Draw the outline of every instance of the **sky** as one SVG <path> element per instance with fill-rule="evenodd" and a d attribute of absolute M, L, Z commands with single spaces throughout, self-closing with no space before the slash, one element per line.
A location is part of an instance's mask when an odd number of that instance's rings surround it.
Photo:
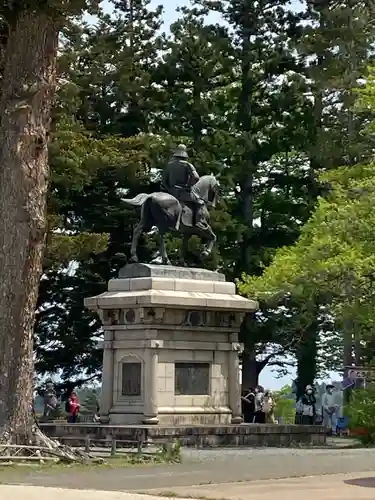
<path fill-rule="evenodd" d="M 151 6 L 155 7 L 159 5 L 163 5 L 164 9 L 163 17 L 164 23 L 167 27 L 178 19 L 178 14 L 175 10 L 179 7 L 188 6 L 191 2 L 188 0 L 151 0 Z M 109 12 L 113 11 L 111 2 L 108 0 L 103 0 L 101 4 L 102 8 L 106 11 Z"/>
<path fill-rule="evenodd" d="M 190 4 L 190 0 L 151 0 L 151 6 L 155 7 L 159 5 L 163 5 L 164 9 L 163 17 L 164 23 L 167 28 L 170 24 L 177 20 L 178 16 L 178 12 L 175 10 L 180 7 L 187 6 Z M 105 11 L 110 12 L 113 10 L 111 2 L 108 0 L 103 0 L 101 4 L 102 7 Z M 302 3 L 298 0 L 291 0 L 291 5 L 296 8 Z M 217 17 L 212 14 L 211 17 L 209 15 L 208 19 L 214 22 L 217 21 Z"/>
<path fill-rule="evenodd" d="M 170 26 L 174 21 L 176 21 L 179 15 L 176 11 L 177 7 L 187 6 L 190 4 L 190 0 L 151 0 L 151 6 L 155 7 L 162 4 L 164 8 L 163 18 L 165 26 L 164 29 Z M 271 368 L 266 368 L 261 372 L 259 383 L 265 387 L 270 389 L 277 390 L 287 384 L 291 384 L 292 379 L 295 378 L 296 373 L 294 368 L 291 368 L 290 374 L 285 377 L 277 379 Z M 108 0 L 103 0 L 101 5 L 104 10 L 109 13 L 113 10 L 111 2 Z M 291 5 L 296 9 L 300 6 L 301 2 L 297 0 L 292 0 Z M 339 375 L 331 372 L 328 379 L 339 380 Z M 217 19 L 213 14 L 212 17 L 208 17 L 208 19 L 216 23 Z"/>

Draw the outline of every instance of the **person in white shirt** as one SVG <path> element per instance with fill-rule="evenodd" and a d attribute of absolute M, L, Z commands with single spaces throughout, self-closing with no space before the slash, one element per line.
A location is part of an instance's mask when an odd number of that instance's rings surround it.
<path fill-rule="evenodd" d="M 334 390 L 335 388 L 333 384 L 327 384 L 325 393 L 322 398 L 323 421 L 323 425 L 333 433 L 331 434 L 336 434 L 337 424 L 337 416 L 339 407 L 335 402 L 335 397 Z"/>
<path fill-rule="evenodd" d="M 276 423 L 276 421 L 274 415 L 274 403 L 272 391 L 268 389 L 268 390 L 265 391 L 263 401 L 263 411 L 265 414 L 265 422 L 268 423 Z"/>
<path fill-rule="evenodd" d="M 254 400 L 255 405 L 254 418 L 253 422 L 256 423 L 264 424 L 265 422 L 265 414 L 263 409 L 264 395 L 264 388 L 260 385 L 256 387 L 255 392 L 255 402 Z"/>

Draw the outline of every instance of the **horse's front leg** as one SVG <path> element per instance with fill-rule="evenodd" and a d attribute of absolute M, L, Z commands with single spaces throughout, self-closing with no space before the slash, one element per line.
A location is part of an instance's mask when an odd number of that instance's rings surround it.
<path fill-rule="evenodd" d="M 159 234 L 160 242 L 160 254 L 162 258 L 162 263 L 167 265 L 171 265 L 171 261 L 169 259 L 166 249 L 164 238 L 164 232 L 160 232 Z"/>
<path fill-rule="evenodd" d="M 207 245 L 205 247 L 203 251 L 203 255 L 204 257 L 208 257 L 212 252 L 215 244 L 217 240 L 216 234 L 215 234 L 210 226 L 208 226 L 207 230 L 206 237 L 209 241 Z"/>

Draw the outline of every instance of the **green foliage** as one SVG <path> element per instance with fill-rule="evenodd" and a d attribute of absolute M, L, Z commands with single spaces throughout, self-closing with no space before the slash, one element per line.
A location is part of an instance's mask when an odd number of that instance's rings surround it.
<path fill-rule="evenodd" d="M 175 441 L 170 443 L 167 443 L 163 444 L 161 448 L 159 453 L 160 453 L 161 460 L 164 462 L 171 463 L 180 463 L 181 461 L 181 442 L 178 440 Z"/>
<path fill-rule="evenodd" d="M 45 254 L 45 267 L 51 267 L 54 265 L 62 266 L 60 265 L 64 263 L 68 264 L 73 260 L 86 260 L 93 254 L 103 252 L 108 246 L 109 239 L 107 234 L 99 234 L 82 232 L 76 235 L 63 234 L 57 233 L 50 233 Z"/>
<path fill-rule="evenodd" d="M 228 107 L 232 105 L 230 101 L 225 104 L 226 89 L 233 79 L 233 63 L 231 59 L 234 53 L 227 36 L 222 37 L 220 33 L 225 33 L 225 29 L 206 24 L 204 14 L 208 12 L 195 9 L 181 8 L 181 18 L 171 26 L 171 36 L 165 43 L 166 54 L 155 72 L 154 80 L 158 88 L 156 96 L 160 101 L 159 106 L 163 112 L 157 117 L 156 126 L 177 136 L 182 134 L 190 138 L 197 160 L 204 170 L 208 168 L 216 170 L 218 161 L 209 150 L 207 156 L 203 153 L 214 146 L 220 147 L 219 132 L 228 132 L 230 121 L 223 119 Z M 222 103 L 223 109 L 218 108 L 218 101 Z M 209 161 L 210 165 L 205 165 L 205 161 Z"/>
<path fill-rule="evenodd" d="M 91 416 L 96 414 L 98 409 L 99 404 L 99 400 L 97 392 L 94 390 L 87 390 L 89 391 L 85 391 L 86 395 L 85 399 L 81 402 L 81 408 L 80 413 L 83 415 L 87 415 Z M 78 394 L 79 399 L 81 399 L 83 395 L 83 391 L 79 391 Z"/>
<path fill-rule="evenodd" d="M 284 247 L 278 251 L 272 264 L 261 278 L 245 278 L 240 288 L 242 293 L 265 297 L 272 295 L 276 297 L 292 292 L 295 297 L 307 299 L 320 295 L 340 306 L 353 300 L 361 302 L 362 292 L 365 293 L 371 277 L 371 270 L 374 264 L 373 255 L 374 247 L 371 235 L 374 221 L 373 206 L 375 194 L 375 164 L 370 164 L 350 169 L 346 167 L 325 175 L 325 179 L 334 178 L 335 187 L 328 198 L 321 198 L 313 215 L 303 229 L 297 243 L 292 247 Z"/>
<path fill-rule="evenodd" d="M 282 424 L 294 424 L 295 418 L 295 399 L 292 394 L 291 386 L 287 385 L 277 391 L 273 392 L 273 396 L 275 404 L 274 414 L 276 418 L 280 418 Z"/>
<path fill-rule="evenodd" d="M 357 432 L 359 441 L 366 445 L 375 445 L 375 407 L 374 403 L 375 399 L 375 385 L 370 385 L 366 390 L 353 390 L 351 396 L 351 400 L 346 409 L 347 415 L 349 419 L 349 428 L 361 432 Z"/>
<path fill-rule="evenodd" d="M 99 13 L 97 24 L 93 26 L 79 25 L 75 30 L 68 33 L 65 39 L 65 50 L 62 56 L 60 66 L 65 75 L 78 89 L 78 103 L 77 116 L 87 130 L 124 137 L 130 137 L 149 130 L 150 113 L 154 107 L 154 90 L 151 86 L 153 72 L 158 60 L 158 52 L 161 48 L 160 37 L 157 33 L 161 25 L 161 7 L 151 9 L 147 0 L 134 2 L 116 1 L 116 17 Z"/>
<path fill-rule="evenodd" d="M 314 99 L 312 119 L 309 128 L 311 139 L 309 143 L 309 155 L 314 169 L 329 169 L 366 161 L 370 158 L 368 147 L 361 134 L 365 119 L 363 115 L 354 112 L 353 108 L 356 96 L 356 88 L 361 85 L 361 79 L 366 77 L 370 46 L 374 38 L 374 28 L 371 22 L 373 15 L 373 9 L 370 2 L 354 2 L 348 1 L 343 3 L 331 2 L 309 2 L 307 12 L 309 20 L 304 29 L 304 36 L 298 45 L 298 49 L 302 57 L 315 57 L 314 63 L 306 65 L 306 74 L 309 79 L 306 90 Z"/>
<path fill-rule="evenodd" d="M 374 322 L 372 313 L 374 302 L 373 290 L 374 260 L 373 230 L 374 218 L 373 206 L 375 199 L 375 169 L 373 164 L 351 168 L 350 175 L 347 167 L 334 172 L 335 187 L 328 198 L 319 200 L 316 211 L 302 230 L 299 240 L 293 247 L 285 248 L 278 251 L 273 262 L 260 278 L 245 278 L 240 286 L 241 293 L 251 296 L 262 297 L 275 307 L 288 296 L 301 303 L 320 303 L 327 304 L 335 319 L 335 327 L 342 331 L 346 328 L 359 332 L 370 340 Z M 331 345 L 331 350 L 340 347 L 341 340 Z"/>
<path fill-rule="evenodd" d="M 375 201 L 375 163 L 352 165 L 328 171 L 321 176 L 322 181 L 330 184 L 331 190 L 327 197 L 319 199 L 315 212 L 302 229 L 300 237 L 294 246 L 281 248 L 276 254 L 274 260 L 261 277 L 244 277 L 240 287 L 241 293 L 250 296 L 260 297 L 275 308 L 285 301 L 285 296 L 303 304 L 325 304 L 335 319 L 335 327 L 342 332 L 346 329 L 357 332 L 365 342 L 360 355 L 371 358 L 373 354 L 372 337 L 374 322 L 372 313 L 374 302 L 373 290 L 374 268 L 374 251 L 373 236 L 374 218 L 373 205 Z M 361 89 L 356 92 L 359 97 L 357 107 L 358 111 L 367 113 L 375 109 L 375 103 L 373 89 L 374 84 L 372 76 L 368 83 Z M 333 349 L 342 347 L 342 339 L 338 338 Z M 368 134 L 373 126 L 371 120 L 363 134 Z M 321 306 L 317 315 L 321 315 Z"/>

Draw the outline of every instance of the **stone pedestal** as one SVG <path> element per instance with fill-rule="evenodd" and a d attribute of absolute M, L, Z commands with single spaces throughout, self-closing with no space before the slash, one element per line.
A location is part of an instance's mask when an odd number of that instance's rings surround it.
<path fill-rule="evenodd" d="M 257 310 L 257 303 L 237 295 L 234 283 L 226 282 L 224 275 L 207 270 L 142 264 L 130 264 L 121 269 L 118 279 L 110 280 L 107 292 L 85 300 L 85 306 L 99 313 L 104 328 L 101 421 L 115 425 L 145 424 L 180 425 L 217 425 L 236 424 L 241 422 L 241 407 L 239 377 L 239 354 L 242 348 L 238 341 L 238 334 L 244 314 Z"/>

